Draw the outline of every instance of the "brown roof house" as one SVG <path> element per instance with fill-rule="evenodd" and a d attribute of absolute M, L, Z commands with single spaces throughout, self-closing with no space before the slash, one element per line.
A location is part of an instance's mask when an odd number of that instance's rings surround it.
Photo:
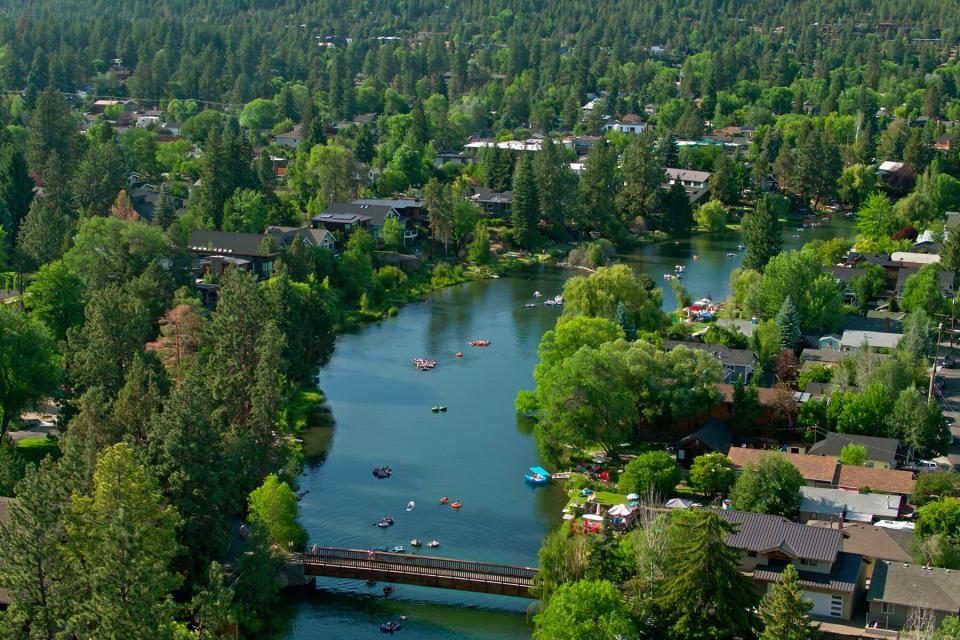
<path fill-rule="evenodd" d="M 720 514 L 737 527 L 738 531 L 727 538 L 726 544 L 741 551 L 740 569 L 752 575 L 764 593 L 769 591 L 779 580 L 787 565 L 792 564 L 798 572 L 803 596 L 813 602 L 812 615 L 828 619 L 850 620 L 864 589 L 865 569 L 862 555 L 841 551 L 842 535 L 839 530 L 808 526 L 792 522 L 783 517 L 737 511 L 721 510 Z"/>
<path fill-rule="evenodd" d="M 814 456 L 768 450 L 741 448 L 733 448 L 727 453 L 735 469 L 739 470 L 748 465 L 759 462 L 764 456 L 777 455 L 782 456 L 799 470 L 807 485 L 813 487 L 836 487 L 837 477 L 838 457 Z"/>
<path fill-rule="evenodd" d="M 907 471 L 865 467 L 850 465 L 840 465 L 837 487 L 843 489 L 861 491 L 868 488 L 871 492 L 882 492 L 908 496 L 912 494 L 914 485 L 913 473 Z"/>

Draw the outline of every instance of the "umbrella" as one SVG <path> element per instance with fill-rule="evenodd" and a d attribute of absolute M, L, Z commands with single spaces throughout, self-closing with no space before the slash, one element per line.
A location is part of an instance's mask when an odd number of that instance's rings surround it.
<path fill-rule="evenodd" d="M 628 501 L 630 501 L 639 500 L 640 496 L 636 493 L 631 493 L 626 496 L 626 497 Z"/>
<path fill-rule="evenodd" d="M 609 510 L 609 515 L 614 516 L 629 516 L 633 511 L 633 509 L 623 504 L 618 504 Z"/>
<path fill-rule="evenodd" d="M 601 522 L 603 521 L 603 517 L 598 515 L 592 514 L 586 514 L 582 516 L 585 520 L 587 520 Z"/>

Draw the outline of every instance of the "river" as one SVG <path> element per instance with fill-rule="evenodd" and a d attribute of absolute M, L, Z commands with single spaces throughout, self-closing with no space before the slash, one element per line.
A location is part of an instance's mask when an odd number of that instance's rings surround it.
<path fill-rule="evenodd" d="M 552 327 L 561 309 L 542 306 L 524 309 L 536 289 L 549 296 L 560 291 L 565 280 L 576 272 L 545 268 L 507 278 L 463 284 L 437 292 L 421 304 L 408 305 L 395 318 L 340 336 L 331 362 L 320 372 L 320 386 L 326 394 L 331 415 L 330 425 L 312 430 L 306 437 L 307 464 L 300 488 L 310 491 L 300 506 L 311 544 L 360 548 L 409 544 L 410 538 L 439 539 L 441 548 L 423 554 L 535 566 L 542 536 L 558 524 L 564 497 L 560 485 L 532 488 L 522 480 L 525 469 L 538 462 L 533 437 L 515 414 L 513 400 L 518 389 L 531 387 L 537 345 L 543 333 Z M 388 599 L 380 588 L 357 581 L 319 579 L 316 592 L 290 600 L 288 640 L 378 638 L 380 623 L 407 614 L 401 634 L 409 640 L 530 638 L 526 613 L 530 600 L 401 585 Z M 743 258 L 725 256 L 739 244 L 739 234 L 723 234 L 646 246 L 622 259 L 662 283 L 675 264 L 686 265 L 683 282 L 694 298 L 709 294 L 719 301 L 730 293 L 729 276 Z M 795 248 L 812 239 L 849 235 L 850 224 L 841 218 L 816 229 L 784 231 L 784 248 Z M 410 364 L 413 357 L 436 359 L 439 365 L 431 372 L 419 372 Z M 395 472 L 390 479 L 376 480 L 370 470 L 390 464 Z M 372 525 L 384 515 L 394 516 L 397 525 L 384 530 Z M 459 512 L 438 504 L 441 495 L 464 503 Z M 491 347 L 477 349 L 466 344 L 470 339 L 491 339 Z M 664 288 L 664 307 L 674 309 L 676 301 L 668 286 Z M 450 407 L 447 413 L 433 414 L 430 407 L 440 404 Z M 417 505 L 409 514 L 403 507 L 412 499 Z"/>

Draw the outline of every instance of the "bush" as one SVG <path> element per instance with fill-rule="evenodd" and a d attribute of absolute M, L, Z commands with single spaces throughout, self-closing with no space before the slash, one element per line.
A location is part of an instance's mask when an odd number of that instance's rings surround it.
<path fill-rule="evenodd" d="M 298 520 L 298 504 L 295 493 L 286 482 L 280 481 L 277 476 L 272 474 L 267 476 L 262 485 L 250 493 L 248 501 L 249 518 L 251 523 L 264 528 L 271 543 L 284 550 L 292 548 L 301 549 L 306 540 L 306 532 Z"/>

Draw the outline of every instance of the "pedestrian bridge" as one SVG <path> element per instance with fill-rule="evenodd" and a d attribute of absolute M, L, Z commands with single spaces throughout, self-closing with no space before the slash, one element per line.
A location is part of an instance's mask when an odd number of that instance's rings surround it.
<path fill-rule="evenodd" d="M 533 598 L 530 589 L 538 570 L 534 568 L 409 554 L 400 554 L 341 548 L 321 547 L 314 549 L 311 553 L 299 554 L 296 558 L 303 566 L 305 576 L 318 576 L 367 580 L 443 588 L 485 593 Z"/>

